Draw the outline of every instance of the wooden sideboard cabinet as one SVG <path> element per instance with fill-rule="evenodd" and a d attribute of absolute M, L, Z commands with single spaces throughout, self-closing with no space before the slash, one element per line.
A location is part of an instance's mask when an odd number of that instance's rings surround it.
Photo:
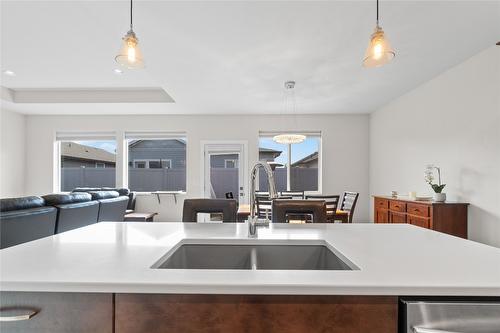
<path fill-rule="evenodd" d="M 374 196 L 374 215 L 375 223 L 407 223 L 464 238 L 467 238 L 467 217 L 468 203 L 452 202 L 444 202 L 442 203 L 430 201 L 420 201 L 400 199 L 384 196 Z"/>

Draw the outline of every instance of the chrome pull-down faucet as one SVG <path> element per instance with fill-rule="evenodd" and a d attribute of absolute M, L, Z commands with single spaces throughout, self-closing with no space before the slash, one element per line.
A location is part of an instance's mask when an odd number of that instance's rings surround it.
<path fill-rule="evenodd" d="M 254 166 L 251 172 L 250 187 L 250 214 L 248 218 L 248 222 L 249 230 L 248 236 L 252 238 L 256 237 L 257 231 L 257 226 L 266 226 L 269 224 L 266 222 L 259 222 L 258 218 L 258 214 L 256 214 L 255 203 L 256 199 L 255 190 L 255 184 L 257 175 L 257 171 L 261 168 L 263 168 L 267 177 L 269 193 L 269 198 L 272 200 L 278 197 L 274 177 L 274 173 L 271 167 L 268 163 L 263 161 L 258 161 Z"/>

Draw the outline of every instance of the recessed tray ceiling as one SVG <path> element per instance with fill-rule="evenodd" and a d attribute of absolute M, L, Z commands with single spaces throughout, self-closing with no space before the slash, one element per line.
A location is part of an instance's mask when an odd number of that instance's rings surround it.
<path fill-rule="evenodd" d="M 161 88 L 81 88 L 73 88 L 69 89 L 61 88 L 44 88 L 40 89 L 28 88 L 11 89 L 2 87 L 2 99 L 16 103 L 111 103 L 175 103 L 172 97 Z"/>

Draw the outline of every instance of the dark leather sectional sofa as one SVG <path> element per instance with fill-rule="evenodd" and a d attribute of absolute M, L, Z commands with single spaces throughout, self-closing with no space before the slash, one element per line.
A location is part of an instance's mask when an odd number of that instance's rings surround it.
<path fill-rule="evenodd" d="M 77 228 L 103 221 L 123 221 L 125 213 L 129 204 L 130 198 L 135 199 L 134 195 L 127 189 L 95 188 L 77 188 L 70 193 L 58 194 L 51 194 L 40 197 L 36 196 L 0 199 L 0 249 L 12 246 Z"/>

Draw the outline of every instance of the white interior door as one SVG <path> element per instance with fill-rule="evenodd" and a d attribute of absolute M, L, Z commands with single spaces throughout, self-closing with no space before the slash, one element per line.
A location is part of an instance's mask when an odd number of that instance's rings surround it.
<path fill-rule="evenodd" d="M 226 193 L 232 193 L 234 199 L 238 200 L 240 204 L 248 202 L 248 194 L 247 190 L 248 176 L 248 172 L 247 143 L 240 141 L 219 141 L 217 142 L 203 142 L 202 146 L 203 154 L 203 177 L 204 181 L 203 196 L 207 198 L 226 198 Z"/>

